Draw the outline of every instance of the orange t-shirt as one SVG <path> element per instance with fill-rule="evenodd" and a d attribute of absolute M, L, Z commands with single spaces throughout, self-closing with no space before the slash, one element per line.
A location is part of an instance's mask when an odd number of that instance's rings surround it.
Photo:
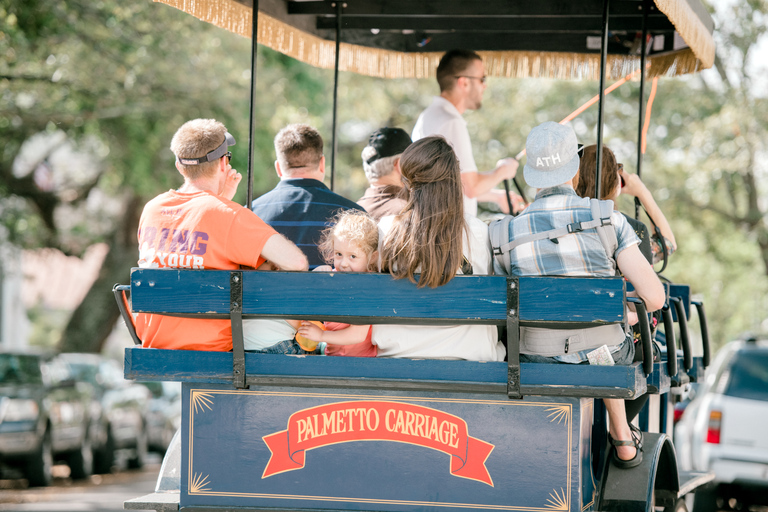
<path fill-rule="evenodd" d="M 364 341 L 351 345 L 338 345 L 328 344 L 326 350 L 326 355 L 331 356 L 369 357 L 377 357 L 377 347 L 372 344 L 372 326 L 370 326 Z M 336 331 L 344 329 L 350 326 L 350 324 L 334 322 L 324 322 L 325 329 L 328 331 Z"/>
<path fill-rule="evenodd" d="M 265 242 L 277 232 L 247 208 L 208 192 L 183 193 L 172 190 L 154 198 L 145 207 L 141 216 L 138 235 L 139 245 L 139 267 L 235 270 L 243 266 L 256 268 L 265 261 L 260 255 Z M 232 350 L 231 325 L 229 320 L 183 318 L 139 313 L 136 322 L 137 333 L 144 347 L 171 349 L 226 351 Z"/>

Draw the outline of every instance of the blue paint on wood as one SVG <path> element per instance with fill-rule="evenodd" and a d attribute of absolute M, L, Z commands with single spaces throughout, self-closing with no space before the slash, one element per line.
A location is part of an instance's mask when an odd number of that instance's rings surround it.
<path fill-rule="evenodd" d="M 690 287 L 691 286 L 678 284 L 670 284 L 669 296 L 674 297 L 681 298 L 685 313 L 686 319 L 690 319 L 691 294 Z M 673 319 L 676 323 L 678 319 L 676 308 L 671 307 Z"/>
<path fill-rule="evenodd" d="M 410 394 L 375 391 L 283 388 L 237 392 L 228 387 L 183 385 L 183 403 L 188 404 L 182 441 L 183 452 L 181 507 L 208 506 L 397 511 L 414 511 L 471 508 L 486 510 L 549 510 L 560 504 L 559 510 L 580 510 L 593 497 L 583 495 L 589 474 L 580 475 L 580 469 L 589 467 L 584 428 L 591 421 L 592 401 L 567 398 L 543 398 L 532 401 L 509 401 L 503 392 L 495 397 L 447 394 Z M 424 429 L 418 430 L 415 415 L 410 424 L 406 440 L 390 441 L 385 410 L 397 411 L 412 406 L 417 413 L 442 418 L 456 418 L 461 446 L 463 432 L 484 446 L 492 444 L 492 451 L 476 468 L 487 472 L 491 486 L 479 470 L 461 476 L 448 453 L 422 445 Z M 331 423 L 323 424 L 333 410 L 344 410 L 357 407 L 367 411 L 379 406 L 379 440 L 361 440 L 371 428 L 359 423 L 360 414 L 332 422 L 350 441 L 323 445 L 331 436 Z M 297 438 L 301 417 L 313 417 L 306 409 L 319 407 L 317 447 L 302 452 Z M 274 460 L 288 464 L 275 472 L 266 470 Z M 265 437 L 287 449 L 269 448 Z M 389 428 L 397 423 L 396 411 L 389 417 Z M 479 452 L 470 450 L 460 451 L 466 459 Z"/>
<path fill-rule="evenodd" d="M 625 313 L 624 303 L 625 295 L 624 280 L 620 278 L 537 277 L 520 277 L 520 310 L 521 322 L 588 322 L 611 323 L 623 322 Z"/>
<path fill-rule="evenodd" d="M 407 280 L 394 280 L 390 275 L 369 273 L 363 274 L 305 272 L 271 272 L 243 271 L 243 317 L 255 316 L 328 319 L 337 318 L 342 304 L 344 317 L 375 317 L 379 323 L 405 322 L 409 319 L 467 323 L 502 324 L 506 322 L 507 279 L 502 276 L 458 276 L 446 285 L 435 289 L 418 288 Z M 520 281 L 520 322 L 584 322 L 611 323 L 624 321 L 624 281 L 619 278 L 523 277 Z M 229 272 L 159 269 L 134 269 L 131 278 L 132 305 L 135 312 L 179 314 L 229 315 Z"/>
<path fill-rule="evenodd" d="M 246 375 L 254 376 L 297 377 L 338 379 L 338 378 L 419 382 L 451 382 L 473 384 L 496 384 L 506 386 L 507 364 L 503 362 L 490 362 L 337 357 L 276 355 L 246 353 Z M 125 378 L 137 380 L 160 380 L 227 384 L 232 382 L 232 353 L 149 349 L 134 347 L 125 349 Z M 644 392 L 645 386 L 639 363 L 632 366 L 604 366 L 552 365 L 523 363 L 521 372 L 522 386 L 572 387 L 591 387 L 612 390 L 621 389 L 632 395 Z"/>
<path fill-rule="evenodd" d="M 671 378 L 668 371 L 666 359 L 659 362 L 655 362 L 653 366 L 653 372 L 647 376 L 647 385 L 649 389 L 653 389 L 653 394 L 661 394 L 666 393 L 670 390 L 671 382 Z M 677 367 L 683 372 L 681 365 Z M 681 363 L 681 358 L 679 358 L 678 363 Z"/>

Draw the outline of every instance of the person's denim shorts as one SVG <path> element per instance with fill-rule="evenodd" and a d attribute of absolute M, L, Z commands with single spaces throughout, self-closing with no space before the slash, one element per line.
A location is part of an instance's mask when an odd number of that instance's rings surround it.
<path fill-rule="evenodd" d="M 255 353 L 284 354 L 299 355 L 315 353 L 313 352 L 308 352 L 301 348 L 301 347 L 295 339 L 285 340 L 264 349 L 258 350 L 246 350 L 246 352 Z"/>
<path fill-rule="evenodd" d="M 530 354 L 520 354 L 520 362 L 531 363 L 558 364 L 589 364 L 586 354 L 592 350 L 581 351 L 575 354 L 560 356 L 549 357 Z M 615 365 L 629 365 L 633 363 L 635 349 L 633 339 L 628 336 L 618 347 L 614 352 L 611 352 Z"/>

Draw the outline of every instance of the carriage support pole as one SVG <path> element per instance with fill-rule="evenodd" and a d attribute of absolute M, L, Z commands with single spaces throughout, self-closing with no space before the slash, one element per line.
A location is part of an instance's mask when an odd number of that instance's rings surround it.
<path fill-rule="evenodd" d="M 250 93 L 249 116 L 249 146 L 247 176 L 247 190 L 246 207 L 250 209 L 253 201 L 253 174 L 255 141 L 254 126 L 255 120 L 256 86 L 258 30 L 258 12 L 259 0 L 253 0 L 252 15 L 251 46 L 251 78 Z"/>
<path fill-rule="evenodd" d="M 648 36 L 647 21 L 649 6 L 649 0 L 643 0 L 642 32 L 641 41 L 640 81 L 639 94 L 639 115 L 638 128 L 637 151 L 637 159 L 636 172 L 639 178 L 641 174 L 643 156 L 642 151 L 642 137 L 644 121 L 644 93 L 646 74 L 647 36 Z M 636 197 L 634 198 L 635 208 L 635 220 L 639 219 L 640 207 L 640 200 Z"/>
<path fill-rule="evenodd" d="M 335 168 L 337 149 L 337 128 L 338 106 L 338 89 L 339 71 L 340 53 L 341 25 L 342 13 L 344 5 L 342 1 L 338 1 L 333 5 L 336 9 L 336 16 L 335 33 L 336 31 L 335 50 L 334 79 L 333 94 L 332 140 L 331 151 L 331 171 L 330 190 L 335 191 Z"/>
<path fill-rule="evenodd" d="M 600 84 L 598 110 L 597 131 L 596 165 L 595 197 L 601 199 L 601 181 L 602 159 L 603 137 L 603 119 L 605 92 L 605 86 L 607 59 L 608 31 L 609 19 L 609 6 L 610 0 L 604 0 L 603 8 L 602 29 L 600 71 Z"/>

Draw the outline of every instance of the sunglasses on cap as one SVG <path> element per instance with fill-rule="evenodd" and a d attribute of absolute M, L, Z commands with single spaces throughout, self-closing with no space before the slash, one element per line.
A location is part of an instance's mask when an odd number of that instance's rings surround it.
<path fill-rule="evenodd" d="M 231 158 L 231 152 L 227 151 L 228 146 L 232 146 L 236 144 L 235 139 L 229 132 L 225 132 L 225 139 L 220 146 L 209 152 L 205 156 L 197 158 L 179 158 L 177 155 L 177 161 L 183 165 L 196 165 L 217 160 L 227 155 L 228 163 Z"/>

